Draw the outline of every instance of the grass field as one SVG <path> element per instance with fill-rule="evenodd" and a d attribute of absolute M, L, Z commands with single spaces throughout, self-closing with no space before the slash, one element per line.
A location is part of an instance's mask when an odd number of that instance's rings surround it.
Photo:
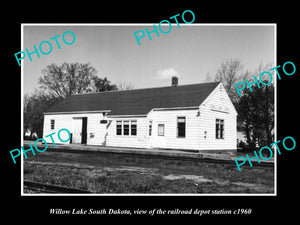
<path fill-rule="evenodd" d="M 274 169 L 271 167 L 244 167 L 240 173 L 235 165 L 185 161 L 183 160 L 158 159 L 140 158 L 118 155 L 109 155 L 57 152 L 47 151 L 30 157 L 24 161 L 24 179 L 39 182 L 50 184 L 59 185 L 90 191 L 96 193 L 216 193 L 274 193 Z"/>

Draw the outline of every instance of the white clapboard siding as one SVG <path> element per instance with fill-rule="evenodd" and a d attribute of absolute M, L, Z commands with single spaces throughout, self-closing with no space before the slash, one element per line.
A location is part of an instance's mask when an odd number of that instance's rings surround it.
<path fill-rule="evenodd" d="M 200 106 L 200 134 L 199 136 L 201 145 L 200 148 L 202 150 L 236 150 L 236 119 L 237 113 L 233 105 L 222 84 L 220 83 L 215 89 Z M 216 119 L 224 119 L 224 139 L 216 139 Z M 206 130 L 206 138 L 204 137 Z"/>
<path fill-rule="evenodd" d="M 236 150 L 236 119 L 237 113 L 221 82 L 200 106 L 199 109 L 173 110 L 165 110 L 153 111 L 149 113 L 148 118 L 153 121 L 153 135 L 149 139 L 148 146 L 156 148 L 186 149 L 207 150 Z M 186 117 L 186 137 L 177 137 L 177 118 L 182 116 Z M 224 139 L 216 139 L 216 119 L 224 119 Z M 165 136 L 157 136 L 158 128 L 158 124 L 165 124 Z"/>
<path fill-rule="evenodd" d="M 149 139 L 149 143 L 150 147 L 159 148 L 182 149 L 199 149 L 199 130 L 200 122 L 197 116 L 198 110 L 196 109 L 189 109 L 185 110 L 168 110 L 152 111 L 150 115 L 149 114 L 149 119 L 153 120 L 153 126 L 152 135 Z M 186 137 L 177 137 L 177 117 L 186 117 Z M 165 124 L 165 129 L 164 136 L 158 136 L 158 124 Z"/>
<path fill-rule="evenodd" d="M 62 142 L 58 139 L 57 134 L 59 130 L 63 128 L 68 129 L 72 134 L 73 132 L 73 120 L 74 118 L 78 118 L 87 117 L 87 144 L 94 145 L 102 145 L 104 142 L 104 135 L 106 131 L 106 124 L 100 124 L 100 120 L 103 118 L 102 113 L 87 113 L 83 114 L 78 113 L 74 114 L 66 114 L 44 115 L 44 123 L 43 136 L 46 141 L 50 143 L 51 141 L 50 137 L 45 137 L 53 132 L 57 133 L 51 137 L 55 138 L 54 139 L 55 143 L 65 143 L 67 142 Z M 54 119 L 55 123 L 55 125 L 54 130 L 51 130 L 51 120 Z"/>
<path fill-rule="evenodd" d="M 121 147 L 143 148 L 147 148 L 147 141 L 148 123 L 148 119 L 145 117 L 129 117 L 131 118 L 125 117 L 127 118 L 113 118 L 111 123 L 108 129 L 107 144 L 106 142 L 106 146 Z M 136 136 L 128 135 L 116 135 L 116 122 L 117 120 L 124 121 L 136 120 L 137 122 L 137 134 Z"/>
<path fill-rule="evenodd" d="M 44 137 L 47 142 L 51 142 L 50 137 L 45 137 L 54 132 L 56 133 L 53 137 L 56 143 L 61 143 L 57 137 L 57 133 L 62 128 L 68 129 L 72 134 L 74 130 L 74 119 L 78 118 L 87 117 L 87 145 L 96 145 L 122 147 L 141 148 L 157 148 L 180 149 L 207 150 L 232 150 L 236 149 L 236 140 L 237 136 L 236 125 L 236 119 L 237 113 L 221 82 L 209 95 L 200 106 L 196 106 L 184 108 L 168 109 L 154 109 L 149 112 L 147 116 L 117 117 L 108 117 L 108 124 L 99 124 L 103 117 L 103 113 L 77 113 L 69 114 L 63 113 L 59 114 L 44 114 Z M 116 120 L 137 120 L 137 136 L 127 135 L 116 135 Z M 177 137 L 177 117 L 186 117 L 186 133 L 185 137 Z M 224 139 L 216 139 L 216 119 L 220 119 L 224 120 Z M 158 136 L 158 124 L 164 124 L 165 128 L 164 136 Z M 149 121 L 152 121 L 152 135 L 149 137 Z M 51 131 L 51 120 L 55 119 L 55 128 Z M 64 135 L 62 139 L 66 139 Z"/>

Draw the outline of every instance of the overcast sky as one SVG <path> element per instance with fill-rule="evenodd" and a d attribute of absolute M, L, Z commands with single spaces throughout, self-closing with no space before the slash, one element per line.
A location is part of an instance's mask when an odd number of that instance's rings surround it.
<path fill-rule="evenodd" d="M 86 26 L 82 24 L 78 26 L 61 26 L 53 25 L 49 26 L 38 24 L 40 26 L 24 25 L 24 33 L 23 52 L 27 47 L 30 52 L 34 50 L 33 45 L 39 46 L 42 41 L 50 41 L 53 48 L 49 55 L 40 54 L 40 59 L 36 54 L 32 54 L 32 63 L 27 57 L 22 61 L 24 69 L 24 93 L 31 93 L 38 85 L 38 79 L 41 75 L 41 70 L 51 63 L 60 65 L 64 62 L 75 63 L 90 63 L 97 71 L 99 77 L 106 77 L 114 83 L 124 82 L 133 84 L 135 88 L 141 88 L 167 86 L 171 84 L 171 75 L 179 75 L 179 85 L 205 82 L 207 71 L 213 76 L 220 64 L 230 58 L 239 58 L 246 69 L 253 71 L 261 62 L 268 63 L 274 62 L 275 54 L 274 44 L 275 38 L 273 25 L 245 25 L 241 24 L 237 26 L 221 25 L 216 26 L 196 24 L 186 25 L 181 23 L 179 29 L 175 22 L 170 32 L 166 34 L 161 33 L 159 38 L 155 32 L 151 34 L 152 40 L 148 39 L 147 34 L 143 39 L 139 39 L 142 45 L 138 45 L 133 32 L 147 28 L 153 31 L 152 24 L 121 25 L 117 26 L 101 25 Z M 71 45 L 65 45 L 60 36 L 66 31 L 72 31 L 76 37 L 76 41 Z M 49 38 L 60 35 L 58 40 L 62 49 L 58 49 L 54 39 L 51 42 Z M 72 39 L 69 33 L 66 38 Z M 163 30 L 169 30 L 165 26 Z"/>

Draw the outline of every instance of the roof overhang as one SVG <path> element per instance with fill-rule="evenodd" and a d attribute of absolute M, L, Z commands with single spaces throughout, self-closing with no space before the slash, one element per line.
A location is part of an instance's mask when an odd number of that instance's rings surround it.
<path fill-rule="evenodd" d="M 147 117 L 147 115 L 143 114 L 139 114 L 141 115 L 109 115 L 106 117 L 111 118 L 132 118 L 135 117 L 133 118 L 138 117 Z"/>
<path fill-rule="evenodd" d="M 179 110 L 190 110 L 199 109 L 199 106 L 189 106 L 185 107 L 178 107 L 162 108 L 153 108 L 152 111 L 164 111 Z"/>
<path fill-rule="evenodd" d="M 61 112 L 45 112 L 42 114 L 47 115 L 53 115 L 68 114 L 83 114 L 98 113 L 108 113 L 112 111 L 110 110 L 97 110 L 95 111 L 77 111 Z"/>

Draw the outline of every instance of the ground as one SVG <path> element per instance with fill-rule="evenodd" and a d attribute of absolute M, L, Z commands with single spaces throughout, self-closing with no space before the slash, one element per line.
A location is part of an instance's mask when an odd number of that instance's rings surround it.
<path fill-rule="evenodd" d="M 212 193 L 216 194 L 221 193 L 274 193 L 274 167 L 262 167 L 256 166 L 243 168 L 242 172 L 239 172 L 235 164 L 226 164 L 164 159 L 139 158 L 130 156 L 78 153 L 52 152 L 48 149 L 47 151 L 28 158 L 24 160 L 24 179 L 27 180 L 63 186 L 90 191 L 94 193 Z"/>

